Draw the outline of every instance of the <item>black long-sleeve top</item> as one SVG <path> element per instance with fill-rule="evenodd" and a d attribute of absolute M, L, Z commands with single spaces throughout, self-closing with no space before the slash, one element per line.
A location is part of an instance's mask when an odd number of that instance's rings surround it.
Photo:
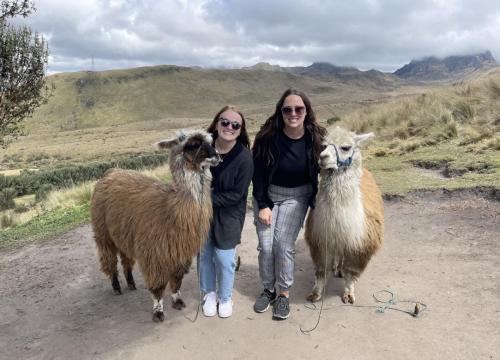
<path fill-rule="evenodd" d="M 260 157 L 254 157 L 254 173 L 252 181 L 253 183 L 253 197 L 257 202 L 259 209 L 269 207 L 271 210 L 274 206 L 273 201 L 269 198 L 268 193 L 269 184 L 271 184 L 276 171 L 278 167 L 279 158 L 281 156 L 279 143 L 280 137 L 285 135 L 279 132 L 278 133 L 271 143 L 271 150 L 274 160 L 271 165 L 267 165 L 265 160 Z M 318 188 L 318 182 L 319 167 L 315 160 L 314 162 L 313 147 L 313 136 L 306 130 L 305 136 L 306 146 L 307 168 L 308 173 L 313 189 L 313 191 L 308 203 L 310 207 L 314 208 L 315 202 L 315 198 Z"/>
<path fill-rule="evenodd" d="M 224 156 L 223 161 L 216 166 L 211 168 L 212 176 L 212 190 L 213 218 L 210 231 L 217 248 L 226 250 L 233 248 L 241 242 L 241 234 L 245 218 L 248 189 L 253 173 L 254 169 L 251 152 L 240 143 L 238 141 L 230 152 Z"/>

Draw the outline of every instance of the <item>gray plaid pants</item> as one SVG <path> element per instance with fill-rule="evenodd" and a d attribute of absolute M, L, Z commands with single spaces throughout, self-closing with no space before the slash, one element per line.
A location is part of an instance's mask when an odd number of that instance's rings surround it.
<path fill-rule="evenodd" d="M 295 242 L 301 227 L 302 227 L 308 208 L 308 201 L 312 192 L 312 186 L 309 184 L 293 188 L 286 188 L 270 184 L 268 191 L 269 198 L 274 202 L 274 206 L 272 210 L 272 221 L 271 226 L 267 226 L 261 223 L 258 218 L 259 209 L 257 204 L 254 199 L 253 207 L 254 211 L 254 221 L 259 242 L 257 250 L 259 251 L 259 272 L 263 287 L 271 291 L 276 288 L 277 292 L 284 291 L 288 291 L 293 284 L 294 276 Z"/>

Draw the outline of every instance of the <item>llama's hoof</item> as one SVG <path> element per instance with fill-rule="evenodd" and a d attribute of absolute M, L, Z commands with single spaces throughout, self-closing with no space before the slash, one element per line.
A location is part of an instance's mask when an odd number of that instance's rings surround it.
<path fill-rule="evenodd" d="M 118 274 L 115 272 L 114 274 L 113 272 L 111 284 L 114 292 L 117 295 L 121 295 L 122 293 L 120 283 L 118 279 Z"/>
<path fill-rule="evenodd" d="M 129 290 L 136 290 L 136 286 L 135 283 L 128 283 L 128 286 Z"/>
<path fill-rule="evenodd" d="M 344 304 L 351 303 L 349 304 L 354 304 L 355 300 L 355 299 L 354 295 L 350 294 L 345 294 L 342 296 L 342 300 Z"/>
<path fill-rule="evenodd" d="M 165 316 L 163 312 L 161 311 L 156 311 L 152 313 L 154 314 L 153 315 L 152 320 L 155 322 L 160 322 L 164 321 Z"/>
<path fill-rule="evenodd" d="M 335 270 L 333 273 L 334 277 L 338 278 L 342 278 L 344 277 L 342 271 L 340 270 Z"/>
<path fill-rule="evenodd" d="M 308 295 L 306 299 L 311 302 L 316 302 L 320 300 L 322 295 L 314 291 Z"/>
<path fill-rule="evenodd" d="M 172 307 L 177 310 L 181 310 L 187 306 L 181 298 L 177 298 L 176 300 L 172 302 Z"/>

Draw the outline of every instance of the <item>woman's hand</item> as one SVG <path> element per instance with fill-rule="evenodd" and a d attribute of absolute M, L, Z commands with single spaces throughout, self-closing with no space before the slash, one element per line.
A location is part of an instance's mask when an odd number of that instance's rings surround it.
<path fill-rule="evenodd" d="M 268 206 L 267 208 L 260 209 L 258 214 L 259 220 L 260 222 L 265 225 L 270 226 L 272 221 L 272 211 Z"/>

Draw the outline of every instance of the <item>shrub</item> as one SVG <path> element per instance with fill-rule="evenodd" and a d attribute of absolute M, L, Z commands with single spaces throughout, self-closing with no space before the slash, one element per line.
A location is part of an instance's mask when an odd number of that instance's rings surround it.
<path fill-rule="evenodd" d="M 490 92 L 492 98 L 500 98 L 500 84 L 495 81 L 492 79 L 491 79 L 488 85 Z"/>
<path fill-rule="evenodd" d="M 408 128 L 405 126 L 400 126 L 394 130 L 394 136 L 400 139 L 404 140 L 408 138 L 409 137 Z"/>
<path fill-rule="evenodd" d="M 160 166 L 168 160 L 168 154 L 149 154 L 123 159 L 86 165 L 76 165 L 37 171 L 23 170 L 19 176 L 0 177 L 0 185 L 4 184 L 16 189 L 18 195 L 23 195 L 36 193 L 41 186 L 45 184 L 51 185 L 54 189 L 73 186 L 88 181 L 96 180 L 101 177 L 107 169 L 117 167 L 125 169 L 132 169 L 136 170 L 146 168 L 152 168 Z"/>
<path fill-rule="evenodd" d="M 401 149 L 404 152 L 410 152 L 414 151 L 420 147 L 421 145 L 421 143 L 417 141 L 409 141 L 409 142 L 402 144 Z"/>
<path fill-rule="evenodd" d="M 491 149 L 499 151 L 500 149 L 500 137 L 498 138 L 494 138 L 488 141 L 487 145 L 486 143 L 486 148 L 489 149 Z"/>
<path fill-rule="evenodd" d="M 462 134 L 462 138 L 459 144 L 460 146 L 476 143 L 484 139 L 489 138 L 494 136 L 494 131 L 488 128 L 482 128 L 478 130 L 471 128 L 466 128 L 463 132 Z"/>
<path fill-rule="evenodd" d="M 473 105 L 470 101 L 459 101 L 455 106 L 455 108 L 452 113 L 453 117 L 457 122 L 466 123 L 471 122 L 474 118 L 476 115 L 476 111 Z"/>
<path fill-rule="evenodd" d="M 0 191 L 0 210 L 11 209 L 13 209 L 15 206 L 14 198 L 16 197 L 17 193 L 16 189 L 12 188 L 5 188 Z"/>
<path fill-rule="evenodd" d="M 339 116 L 335 115 L 333 116 L 328 119 L 327 118 L 327 123 L 329 126 L 334 124 L 335 123 L 339 122 L 342 119 Z"/>
<path fill-rule="evenodd" d="M 448 123 L 444 129 L 444 133 L 446 134 L 448 138 L 456 138 L 458 134 L 457 124 L 453 121 L 452 121 Z"/>
<path fill-rule="evenodd" d="M 53 190 L 53 186 L 50 184 L 42 184 L 37 190 L 35 194 L 35 202 L 39 202 L 47 198 L 48 194 Z"/>
<path fill-rule="evenodd" d="M 14 209 L 14 213 L 24 213 L 30 210 L 30 209 L 27 205 L 23 204 L 17 204 Z"/>
<path fill-rule="evenodd" d="M 12 226 L 15 225 L 15 218 L 12 212 L 4 212 L 6 213 L 2 213 L 0 217 L 0 227 L 3 228 L 7 228 Z"/>
<path fill-rule="evenodd" d="M 374 151 L 374 156 L 377 157 L 384 157 L 388 154 L 387 153 L 386 149 L 381 148 Z"/>

